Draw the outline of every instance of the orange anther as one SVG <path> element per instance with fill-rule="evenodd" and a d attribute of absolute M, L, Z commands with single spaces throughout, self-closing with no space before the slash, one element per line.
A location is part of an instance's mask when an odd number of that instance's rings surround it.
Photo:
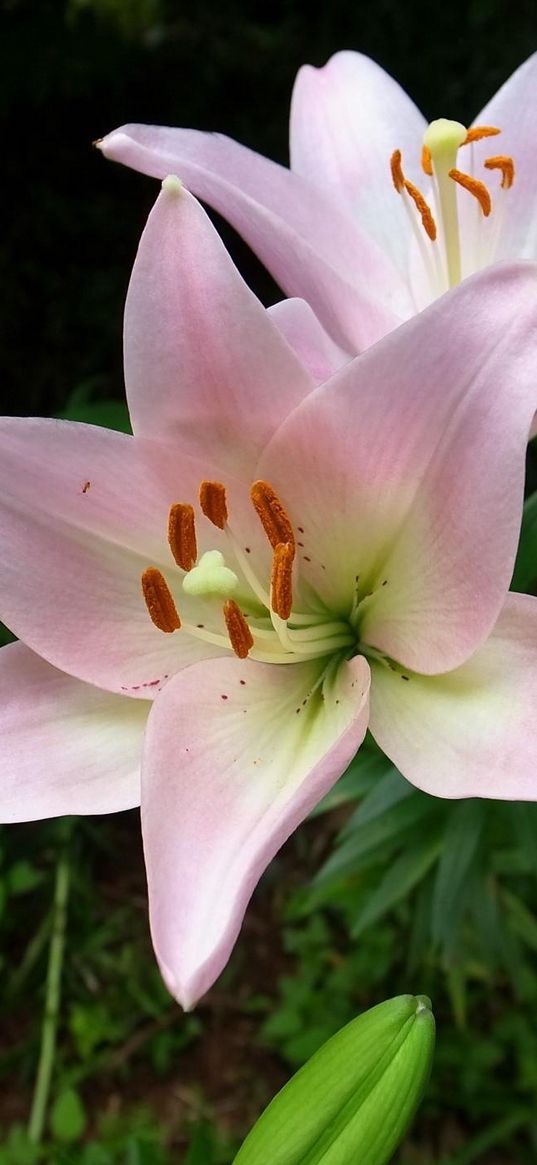
<path fill-rule="evenodd" d="M 485 184 L 474 178 L 456 169 L 451 169 L 448 176 L 474 196 L 477 200 L 485 217 L 490 215 L 492 207 L 492 203 L 490 194 Z"/>
<path fill-rule="evenodd" d="M 418 188 L 405 178 L 404 183 L 404 188 L 407 192 L 414 203 L 420 215 L 422 224 L 426 233 L 431 241 L 435 241 L 437 234 L 436 224 L 428 203 Z"/>
<path fill-rule="evenodd" d="M 283 620 L 289 619 L 292 608 L 292 572 L 294 556 L 294 545 L 287 543 L 281 543 L 275 547 L 273 557 L 271 579 L 271 603 L 273 611 Z"/>
<path fill-rule="evenodd" d="M 485 126 L 475 126 L 469 129 L 465 139 L 461 144 L 464 145 L 479 141 L 485 138 L 495 136 L 502 132 L 498 127 Z"/>
<path fill-rule="evenodd" d="M 151 619 L 154 625 L 160 630 L 167 633 L 180 629 L 181 623 L 171 592 L 163 575 L 156 567 L 149 567 L 143 572 L 141 580 L 144 599 Z"/>
<path fill-rule="evenodd" d="M 227 521 L 228 516 L 226 500 L 226 491 L 224 486 L 221 482 L 204 480 L 201 483 L 199 490 L 199 498 L 200 506 L 204 515 L 218 528 L 223 530 Z"/>
<path fill-rule="evenodd" d="M 237 656 L 241 659 L 246 658 L 254 644 L 254 640 L 248 624 L 237 603 L 231 599 L 225 603 L 223 610 L 226 626 L 232 649 Z"/>
<path fill-rule="evenodd" d="M 271 485 L 263 480 L 257 480 L 251 487 L 251 499 L 273 549 L 277 548 L 280 543 L 291 545 L 293 556 L 295 547 L 295 538 L 290 520 L 280 500 Z"/>
<path fill-rule="evenodd" d="M 175 503 L 170 507 L 168 523 L 168 542 L 175 561 L 184 571 L 190 571 L 197 561 L 197 548 L 194 513 L 193 507 L 186 503 Z"/>
<path fill-rule="evenodd" d="M 421 162 L 422 169 L 427 176 L 432 177 L 433 173 L 432 157 L 430 149 L 426 145 L 422 145 Z"/>
<path fill-rule="evenodd" d="M 493 170 L 497 169 L 501 171 L 501 188 L 509 188 L 513 185 L 515 174 L 514 160 L 508 156 L 502 156 L 500 155 L 491 157 L 485 160 L 484 165 L 488 170 Z"/>
<path fill-rule="evenodd" d="M 401 193 L 404 187 L 405 180 L 402 168 L 402 158 L 401 151 L 398 149 L 392 153 L 390 161 L 390 166 L 393 184 L 397 192 Z"/>

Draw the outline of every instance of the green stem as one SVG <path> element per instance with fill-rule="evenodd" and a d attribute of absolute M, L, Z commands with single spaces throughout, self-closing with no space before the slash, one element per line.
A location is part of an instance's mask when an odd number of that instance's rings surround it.
<path fill-rule="evenodd" d="M 47 973 L 45 1007 L 42 1028 L 40 1055 L 28 1127 L 28 1136 L 33 1143 L 39 1144 L 43 1134 L 53 1068 L 60 1002 L 61 978 L 65 941 L 66 911 L 69 886 L 69 863 L 67 855 L 64 851 L 59 858 L 57 863 L 54 896 L 52 911 L 52 925 Z"/>

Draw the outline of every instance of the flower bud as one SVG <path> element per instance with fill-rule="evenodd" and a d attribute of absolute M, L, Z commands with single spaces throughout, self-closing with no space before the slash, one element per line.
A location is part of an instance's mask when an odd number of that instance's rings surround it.
<path fill-rule="evenodd" d="M 428 1079 L 434 1046 L 435 1026 L 430 1001 L 426 996 L 403 995 L 382 1003 L 359 1016 L 326 1042 L 274 1098 L 249 1134 L 235 1159 L 234 1165 L 324 1165 L 386 1165 L 407 1130 Z"/>

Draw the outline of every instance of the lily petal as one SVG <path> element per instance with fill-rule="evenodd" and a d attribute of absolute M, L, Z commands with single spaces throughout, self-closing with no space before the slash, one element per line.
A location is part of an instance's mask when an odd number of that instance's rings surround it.
<path fill-rule="evenodd" d="M 0 751 L 1 755 L 0 820 L 7 823 L 47 818 L 65 814 L 101 814 L 132 808 L 140 804 L 140 762 L 143 734 L 150 704 L 109 694 L 72 678 L 52 667 L 21 643 L 14 643 L 0 649 Z"/>
<path fill-rule="evenodd" d="M 521 521 L 526 443 L 535 405 L 535 365 L 537 358 L 537 273 L 532 264 L 491 268 L 466 281 L 338 373 L 332 381 L 316 390 L 284 423 L 261 458 L 257 473 L 271 482 L 301 530 L 300 572 L 333 610 L 349 614 L 358 575 L 361 597 L 372 591 L 362 608 L 361 640 L 426 675 L 458 666 L 476 650 L 493 628 L 509 585 Z"/>
<path fill-rule="evenodd" d="M 502 226 L 496 248 L 496 258 L 537 258 L 537 132 L 534 113 L 537 103 L 537 53 L 533 53 L 502 86 L 476 119 L 476 124 L 496 126 L 501 129 L 501 137 L 492 139 L 493 149 L 490 138 L 474 144 L 476 173 L 486 180 L 492 191 L 493 203 L 505 198 L 505 214 L 498 206 L 497 213 L 502 213 Z M 504 191 L 498 190 L 499 182 L 485 170 L 478 174 L 479 168 L 490 155 L 496 153 L 512 156 L 515 167 L 515 180 L 511 189 Z"/>
<path fill-rule="evenodd" d="M 371 59 L 357 52 L 345 51 L 334 54 L 323 68 L 306 65 L 299 70 L 292 95 L 290 131 L 291 169 L 309 180 L 333 200 L 333 204 L 345 212 L 389 254 L 404 277 L 411 232 L 401 199 L 396 197 L 390 174 L 390 159 L 396 148 L 402 151 L 406 176 L 420 186 L 419 154 L 426 121 L 413 102 L 396 81 Z"/>
<path fill-rule="evenodd" d="M 411 673 L 407 680 L 379 664 L 372 664 L 371 720 L 370 726 L 377 742 L 409 781 L 428 792 L 441 797 L 480 797 L 506 799 L 537 800 L 537 702 L 535 677 L 537 673 L 537 598 L 524 595 L 509 595 L 496 626 L 486 643 L 462 666 L 444 675 L 424 676 Z"/>
<path fill-rule="evenodd" d="M 268 313 L 278 328 L 285 337 L 303 365 L 308 369 L 316 385 L 324 383 L 341 367 L 352 359 L 352 355 L 336 345 L 320 323 L 309 305 L 303 300 L 294 298 L 280 301 L 268 309 Z"/>
<path fill-rule="evenodd" d="M 204 210 L 176 179 L 167 179 L 142 235 L 132 275 L 125 308 L 125 375 L 130 414 L 135 435 L 170 442 L 179 436 L 193 454 L 203 455 L 248 476 L 259 453 L 281 421 L 313 387 L 313 381 L 255 295 L 247 288 Z"/>
<path fill-rule="evenodd" d="M 23 641 L 54 665 L 92 684 L 143 698 L 156 692 L 167 675 L 194 661 L 219 654 L 219 648 L 178 633 L 166 636 L 152 625 L 142 597 L 140 577 L 146 566 L 155 565 L 164 570 L 185 619 L 192 618 L 192 600 L 181 591 L 181 574 L 174 565 L 166 535 L 169 508 L 172 502 L 195 500 L 200 480 L 208 475 L 208 464 L 190 459 L 179 443 L 168 447 L 95 427 L 63 421 L 5 418 L 0 421 L 0 491 L 2 514 L 2 553 L 0 557 L 0 617 Z M 200 524 L 199 550 L 219 546 L 219 532 L 207 523 L 207 530 Z"/>
<path fill-rule="evenodd" d="M 250 245 L 288 296 L 306 297 L 324 327 L 342 347 L 354 352 L 363 350 L 413 311 L 404 287 L 384 252 L 324 195 L 298 175 L 219 134 L 210 134 L 192 130 L 131 124 L 120 127 L 100 141 L 99 147 L 105 156 L 156 177 L 177 173 L 191 191 L 225 217 Z"/>
<path fill-rule="evenodd" d="M 226 963 L 239 932 L 246 906 L 259 877 L 282 844 L 342 773 L 362 741 L 367 727 L 369 671 L 366 661 L 359 657 L 341 664 L 335 678 L 303 703 L 322 673 L 321 663 L 280 666 L 228 660 L 196 665 L 169 682 L 153 706 L 147 730 L 142 773 L 142 823 L 148 876 L 152 935 L 162 973 L 169 989 L 187 1010 L 210 987 Z"/>

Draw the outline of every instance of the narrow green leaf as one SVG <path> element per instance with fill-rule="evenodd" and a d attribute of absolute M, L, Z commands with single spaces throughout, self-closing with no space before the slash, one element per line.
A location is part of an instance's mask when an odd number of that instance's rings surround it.
<path fill-rule="evenodd" d="M 445 943 L 449 941 L 464 904 L 464 890 L 469 869 L 477 850 L 481 838 L 486 811 L 479 800 L 460 801 L 450 808 L 443 840 L 443 848 L 438 867 L 433 898 L 432 919 L 432 935 L 435 942 Z"/>
<path fill-rule="evenodd" d="M 347 836 L 343 844 L 336 843 L 334 851 L 313 880 L 314 887 L 319 887 L 339 878 L 352 873 L 359 859 L 365 855 L 372 855 L 378 850 L 384 858 L 388 845 L 405 841 L 405 835 L 415 827 L 419 821 L 425 830 L 425 821 L 438 813 L 438 805 L 434 798 L 416 795 L 406 797 L 376 819 L 361 826 L 357 820 L 355 832 Z"/>
<path fill-rule="evenodd" d="M 352 925 L 351 934 L 355 938 L 408 894 L 413 887 L 423 878 L 442 850 L 442 839 L 436 831 L 432 836 L 425 836 L 421 844 L 403 852 L 394 864 L 390 866 L 378 886 Z"/>
<path fill-rule="evenodd" d="M 428 798 L 426 794 L 419 793 L 388 761 L 384 760 L 384 766 L 378 770 L 378 778 L 371 789 L 364 797 L 361 803 L 341 831 L 340 836 L 342 840 L 357 827 L 363 827 L 370 822 L 384 815 L 387 811 L 400 802 L 410 797 L 421 797 Z"/>
<path fill-rule="evenodd" d="M 68 1143 L 74 1142 L 80 1138 L 86 1126 L 86 1117 L 84 1107 L 79 1093 L 73 1089 L 65 1089 L 57 1098 L 51 1110 L 50 1121 L 52 1131 L 55 1137 L 60 1141 Z"/>

